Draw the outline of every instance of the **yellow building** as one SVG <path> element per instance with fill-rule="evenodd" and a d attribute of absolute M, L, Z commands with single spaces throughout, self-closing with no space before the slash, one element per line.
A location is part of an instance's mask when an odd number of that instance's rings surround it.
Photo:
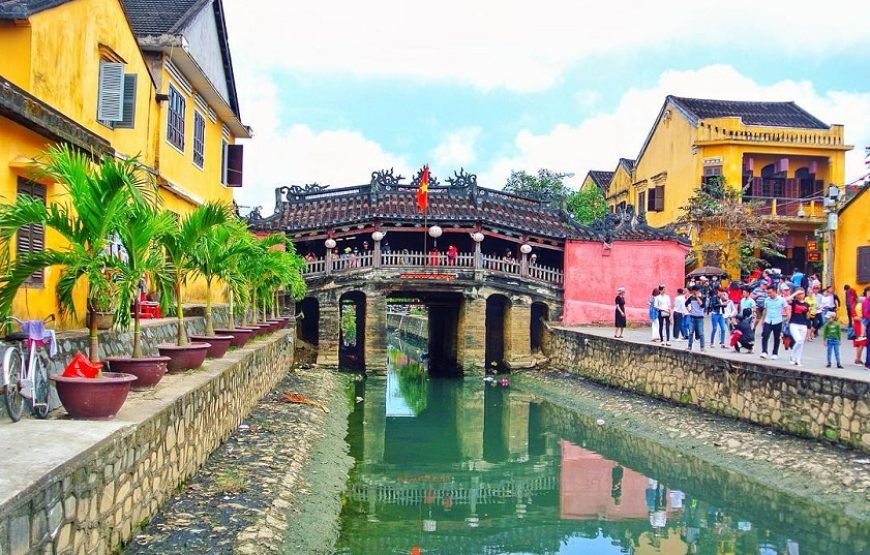
<path fill-rule="evenodd" d="M 612 172 L 610 181 L 607 188 L 606 197 L 610 210 L 625 209 L 628 204 L 633 204 L 635 198 L 630 193 L 633 180 L 635 160 L 624 158 L 620 158 L 614 171 Z"/>
<path fill-rule="evenodd" d="M 0 202 L 10 202 L 19 194 L 37 195 L 50 203 L 59 200 L 60 188 L 50 182 L 33 183 L 32 160 L 52 144 L 62 141 L 97 155 L 136 156 L 160 185 L 164 206 L 182 215 L 206 200 L 232 201 L 232 186 L 241 186 L 242 145 L 235 145 L 236 139 L 250 137 L 250 130 L 241 123 L 221 1 L 172 0 L 23 0 L 0 3 Z M 16 299 L 14 313 L 36 319 L 58 310 L 53 295 L 59 268 L 50 268 L 29 282 Z M 19 235 L 16 251 L 61 246 L 60 238 L 40 229 L 29 229 Z M 194 285 L 187 298 L 194 301 L 201 293 Z"/>
<path fill-rule="evenodd" d="M 613 172 L 600 170 L 590 170 L 585 177 L 581 185 L 580 189 L 585 190 L 593 188 L 598 188 L 606 197 L 608 186 L 613 175 Z"/>
<path fill-rule="evenodd" d="M 721 176 L 729 186 L 742 188 L 744 199 L 757 202 L 765 214 L 782 222 L 789 229 L 785 241 L 785 259 L 776 258 L 773 264 L 788 273 L 797 268 L 808 269 L 814 255 L 807 250 L 814 238 L 814 230 L 825 220 L 821 198 L 829 183 L 840 185 L 844 182 L 845 153 L 853 147 L 844 144 L 842 125 L 827 125 L 792 102 L 749 102 L 697 99 L 668 96 L 639 152 L 628 186 L 623 176 L 614 175 L 608 189 L 608 202 L 612 209 L 622 203 L 631 204 L 644 213 L 651 226 L 673 224 L 682 214 L 681 208 L 705 179 Z M 698 264 L 718 265 L 718 252 L 700 253 Z"/>
<path fill-rule="evenodd" d="M 870 192 L 870 186 L 865 185 L 856 195 L 846 202 L 839 212 L 837 229 L 834 234 L 834 248 L 833 271 L 836 291 L 842 298 L 844 285 L 849 285 L 857 290 L 858 295 L 862 294 L 864 288 L 870 286 Z"/>

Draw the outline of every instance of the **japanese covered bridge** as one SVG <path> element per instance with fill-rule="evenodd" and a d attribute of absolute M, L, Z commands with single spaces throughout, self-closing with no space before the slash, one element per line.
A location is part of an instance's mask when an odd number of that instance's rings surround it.
<path fill-rule="evenodd" d="M 422 214 L 417 208 L 416 196 L 422 169 L 409 183 L 391 170 L 374 172 L 368 185 L 338 188 L 312 185 L 277 188 L 274 214 L 265 218 L 255 209 L 247 218 L 254 232 L 284 231 L 307 261 L 308 296 L 298 306 L 303 316 L 297 325 L 300 338 L 318 347 L 318 363 L 378 371 L 385 369 L 387 342 L 386 331 L 388 305 L 399 300 L 426 305 L 429 319 L 429 353 L 431 370 L 479 372 L 488 367 L 522 367 L 531 365 L 543 339 L 544 322 L 574 315 L 571 319 L 605 319 L 612 315 L 612 291 L 626 273 L 637 273 L 637 269 L 618 269 L 615 244 L 624 243 L 621 255 L 630 259 L 655 244 L 674 275 L 682 277 L 685 242 L 668 230 L 651 228 L 631 213 L 612 214 L 591 228 L 579 224 L 565 211 L 563 197 L 528 198 L 478 186 L 477 176 L 461 170 L 443 184 L 430 175 L 428 210 Z M 355 325 L 341 326 L 342 307 L 353 306 Z M 661 271 L 662 263 L 652 269 Z"/>

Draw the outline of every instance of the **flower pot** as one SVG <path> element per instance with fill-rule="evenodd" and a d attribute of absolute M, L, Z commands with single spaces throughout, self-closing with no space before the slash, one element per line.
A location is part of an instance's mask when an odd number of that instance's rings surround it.
<path fill-rule="evenodd" d="M 185 346 L 180 346 L 173 344 L 162 344 L 157 346 L 159 352 L 161 356 L 165 356 L 171 358 L 167 365 L 167 370 L 170 374 L 196 368 L 202 365 L 205 360 L 210 344 L 208 343 L 191 343 Z"/>
<path fill-rule="evenodd" d="M 110 357 L 106 359 L 112 371 L 134 375 L 138 378 L 131 386 L 134 391 L 139 391 L 151 388 L 159 382 L 167 371 L 167 365 L 170 360 L 169 357 L 161 356 L 156 357 L 143 357 L 139 358 L 125 357 Z"/>
<path fill-rule="evenodd" d="M 269 324 L 269 331 L 270 333 L 276 331 L 282 327 L 283 327 L 283 322 L 277 319 L 269 319 L 271 320 L 267 320 L 267 324 Z"/>
<path fill-rule="evenodd" d="M 215 332 L 219 335 L 232 335 L 233 339 L 230 344 L 234 348 L 242 348 L 254 334 L 253 330 L 246 328 L 235 328 L 233 329 L 216 329 Z"/>
<path fill-rule="evenodd" d="M 207 352 L 207 357 L 217 359 L 222 358 L 230 346 L 234 338 L 232 335 L 226 335 L 204 336 L 193 335 L 188 338 L 195 343 L 207 343 L 211 345 Z"/>
<path fill-rule="evenodd" d="M 107 330 L 111 328 L 113 324 L 114 316 L 114 312 L 97 312 L 93 314 L 96 322 L 96 326 L 98 330 Z"/>
<path fill-rule="evenodd" d="M 98 378 L 80 378 L 65 377 L 58 375 L 49 377 L 55 382 L 58 395 L 62 404 L 71 418 L 80 419 L 112 419 L 121 408 L 127 397 L 132 383 L 138 379 L 135 375 L 113 372 L 102 372 L 102 376 Z"/>
<path fill-rule="evenodd" d="M 261 336 L 267 333 L 269 328 L 268 324 L 251 324 L 249 327 L 254 329 L 254 336 Z"/>

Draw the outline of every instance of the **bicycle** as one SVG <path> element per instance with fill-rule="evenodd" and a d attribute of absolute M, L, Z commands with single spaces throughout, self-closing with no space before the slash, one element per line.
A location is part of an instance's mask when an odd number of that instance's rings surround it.
<path fill-rule="evenodd" d="M 48 335 L 43 334 L 43 339 L 33 339 L 23 329 L 27 326 L 20 320 L 11 316 L 4 319 L 4 322 L 16 322 L 22 327 L 22 331 L 10 333 L 0 340 L 8 345 L 3 353 L 3 381 L 2 388 L 8 413 L 13 422 L 19 421 L 22 415 L 25 401 L 29 404 L 31 412 L 37 417 L 43 419 L 47 417 L 49 412 L 49 396 L 48 365 L 49 357 L 46 351 L 44 340 Z M 53 314 L 43 320 L 44 325 L 55 321 Z M 27 359 L 27 367 L 23 366 Z"/>

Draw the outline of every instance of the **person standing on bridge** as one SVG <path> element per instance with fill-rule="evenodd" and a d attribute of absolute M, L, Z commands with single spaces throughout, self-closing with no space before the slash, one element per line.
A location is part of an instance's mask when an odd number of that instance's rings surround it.
<path fill-rule="evenodd" d="M 670 295 L 666 294 L 664 285 L 659 285 L 659 293 L 655 298 L 654 304 L 658 314 L 658 327 L 659 339 L 665 346 L 670 346 L 671 334 L 670 330 L 671 320 L 671 300 Z"/>
<path fill-rule="evenodd" d="M 704 353 L 705 349 L 704 329 L 703 325 L 706 314 L 704 301 L 702 298 L 699 286 L 695 285 L 690 288 L 690 295 L 686 301 L 687 313 L 690 321 L 687 350 L 691 352 L 694 338 L 700 341 L 700 351 Z"/>
<path fill-rule="evenodd" d="M 456 246 L 452 244 L 450 244 L 447 249 L 446 253 L 447 257 L 447 264 L 450 266 L 455 266 L 458 254 L 458 250 Z"/>
<path fill-rule="evenodd" d="M 625 290 L 624 286 L 617 289 L 617 294 L 615 300 L 615 338 L 623 338 L 623 333 L 627 323 L 625 308 L 625 298 L 624 300 Z"/>

